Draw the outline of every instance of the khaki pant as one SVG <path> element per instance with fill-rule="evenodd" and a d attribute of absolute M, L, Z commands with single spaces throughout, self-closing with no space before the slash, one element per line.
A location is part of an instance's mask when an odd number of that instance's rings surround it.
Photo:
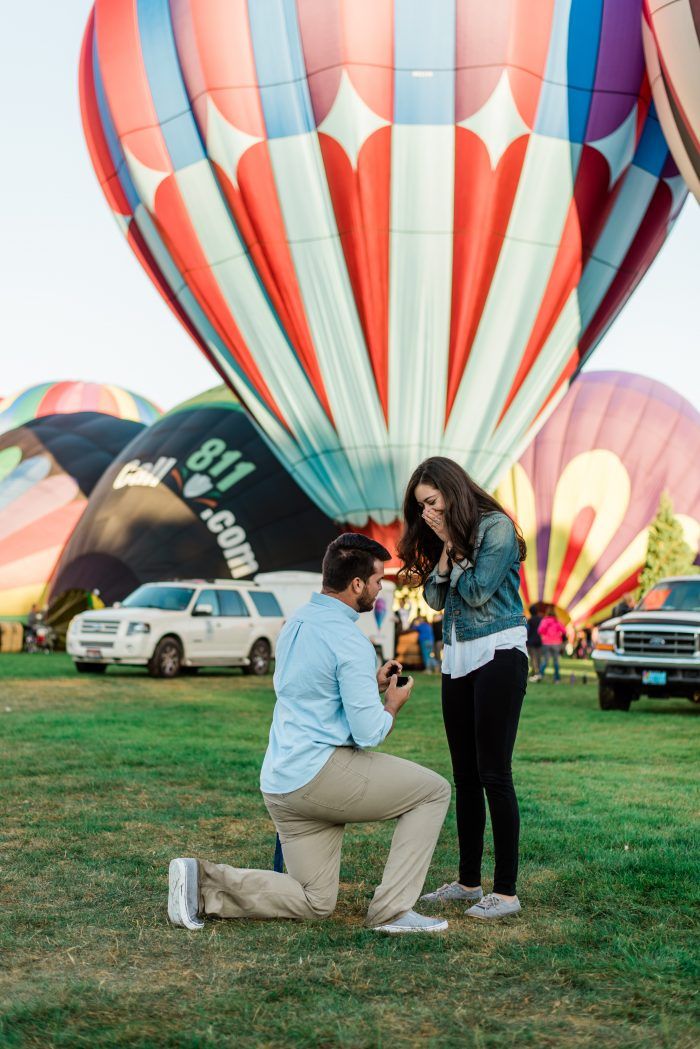
<path fill-rule="evenodd" d="M 290 794 L 263 794 L 265 803 L 279 833 L 288 874 L 239 868 L 200 860 L 200 913 L 226 918 L 289 919 L 317 919 L 329 916 L 335 908 L 338 891 L 342 841 L 345 823 L 398 820 L 381 884 L 376 888 L 365 922 L 370 927 L 390 922 L 413 907 L 421 890 L 450 800 L 451 786 L 442 776 L 417 764 L 383 753 L 338 747 L 321 771 L 307 784 Z"/>

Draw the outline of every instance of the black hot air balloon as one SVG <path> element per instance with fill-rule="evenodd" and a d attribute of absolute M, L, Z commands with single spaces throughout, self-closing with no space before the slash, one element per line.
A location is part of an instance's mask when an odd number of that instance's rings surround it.
<path fill-rule="evenodd" d="M 268 447 L 240 405 L 225 387 L 219 387 L 172 410 L 124 449 L 100 481 L 60 561 L 50 591 L 54 599 L 71 589 L 90 590 L 97 587 L 106 602 L 118 601 L 143 582 L 181 578 L 218 578 L 249 579 L 259 572 L 297 570 L 318 571 L 326 545 L 337 533 L 337 528 L 304 493 Z"/>

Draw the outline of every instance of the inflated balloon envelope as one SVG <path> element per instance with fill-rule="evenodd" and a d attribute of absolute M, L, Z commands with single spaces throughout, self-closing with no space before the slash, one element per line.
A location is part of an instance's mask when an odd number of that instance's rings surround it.
<path fill-rule="evenodd" d="M 696 0 L 643 0 L 643 39 L 648 73 L 654 100 L 665 135 L 675 160 L 689 188 L 700 203 L 700 3 Z"/>
<path fill-rule="evenodd" d="M 143 427 L 141 423 L 95 412 L 77 412 L 34 419 L 0 436 L 0 616 L 25 616 L 33 604 L 43 602 L 49 580 L 64 547 L 87 505 L 89 496 L 101 476 L 120 451 Z"/>
<path fill-rule="evenodd" d="M 135 254 L 192 337 L 239 397 L 280 459 L 319 507 L 334 520 L 392 540 L 409 472 L 424 455 L 443 454 L 456 458 L 485 486 L 493 485 L 527 442 L 634 290 L 664 240 L 686 196 L 650 103 L 643 58 L 639 0 L 430 0 L 97 0 L 86 30 L 79 75 L 84 128 L 94 166 L 107 199 Z"/>
<path fill-rule="evenodd" d="M 27 388 L 0 400 L 0 433 L 7 432 L 35 419 L 50 416 L 90 412 L 149 425 L 161 415 L 160 410 L 148 400 L 118 386 L 99 382 L 65 381 L 45 382 Z"/>
<path fill-rule="evenodd" d="M 326 546 L 335 537 L 338 529 L 303 492 L 268 447 L 246 413 L 227 388 L 221 386 L 175 408 L 124 448 L 101 477 L 83 516 L 64 551 L 51 583 L 51 601 L 68 591 L 97 589 L 108 604 L 121 599 L 143 582 L 178 578 L 215 578 L 249 580 L 259 573 L 298 570 L 318 572 Z"/>
<path fill-rule="evenodd" d="M 700 413 L 677 392 L 647 377 L 623 372 L 603 371 L 582 374 L 498 488 L 497 495 L 519 522 L 528 545 L 528 556 L 522 567 L 522 591 L 525 604 L 552 603 L 566 610 L 577 624 L 606 618 L 624 594 L 635 589 L 646 555 L 649 528 L 664 490 L 669 494 L 688 543 L 697 553 L 700 539 Z"/>

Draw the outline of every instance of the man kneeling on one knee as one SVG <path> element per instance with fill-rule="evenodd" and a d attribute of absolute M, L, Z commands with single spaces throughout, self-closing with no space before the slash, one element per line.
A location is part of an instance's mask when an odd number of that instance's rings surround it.
<path fill-rule="evenodd" d="M 388 550 L 363 535 L 348 533 L 330 543 L 323 560 L 323 589 L 287 621 L 278 640 L 274 681 L 276 703 L 260 780 L 264 801 L 279 834 L 288 873 L 240 868 L 191 858 L 179 858 L 171 861 L 168 912 L 172 923 L 191 929 L 202 928 L 204 917 L 275 919 L 321 919 L 333 913 L 337 899 L 344 824 L 397 820 L 381 884 L 375 890 L 366 919 L 367 927 L 386 932 L 432 932 L 446 929 L 447 922 L 418 915 L 412 910 L 421 890 L 450 799 L 450 785 L 442 776 L 413 762 L 371 750 L 388 736 L 413 687 L 412 678 L 401 688 L 392 674 L 400 665 L 388 663 L 375 673 L 375 648 L 356 626 L 359 613 L 371 610 L 380 591 Z"/>

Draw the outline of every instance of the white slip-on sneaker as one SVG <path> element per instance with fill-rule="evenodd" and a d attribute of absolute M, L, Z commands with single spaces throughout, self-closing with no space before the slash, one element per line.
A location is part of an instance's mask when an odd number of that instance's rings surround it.
<path fill-rule="evenodd" d="M 469 901 L 473 902 L 481 900 L 484 894 L 481 885 L 471 891 L 466 889 L 456 881 L 451 883 L 447 883 L 436 890 L 430 893 L 425 894 L 420 897 L 420 901 L 432 903 L 439 902 L 450 902 Z"/>
<path fill-rule="evenodd" d="M 173 925 L 193 930 L 198 930 L 204 928 L 204 921 L 198 917 L 198 898 L 199 894 L 198 877 L 198 867 L 196 859 L 190 858 L 176 858 L 170 862 L 169 871 L 168 917 Z"/>
<path fill-rule="evenodd" d="M 514 915 L 521 911 L 521 906 L 517 896 L 511 901 L 506 900 L 497 894 L 491 893 L 466 911 L 467 915 L 476 918 L 489 920 L 502 918 Z"/>
<path fill-rule="evenodd" d="M 433 933 L 448 930 L 448 921 L 424 916 L 410 910 L 390 923 L 373 927 L 374 931 L 392 934 L 415 933 Z"/>

